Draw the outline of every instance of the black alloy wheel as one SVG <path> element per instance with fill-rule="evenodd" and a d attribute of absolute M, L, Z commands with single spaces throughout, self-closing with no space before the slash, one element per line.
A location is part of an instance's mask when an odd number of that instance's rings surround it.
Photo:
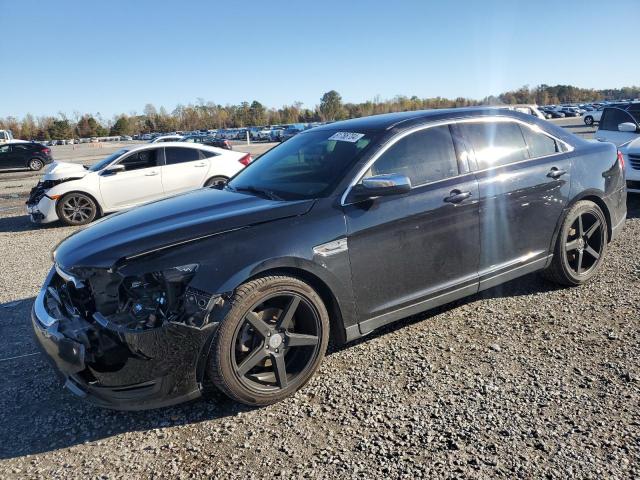
<path fill-rule="evenodd" d="M 56 206 L 58 216 L 63 223 L 67 225 L 74 226 L 87 224 L 94 220 L 98 211 L 95 203 L 89 196 L 79 193 L 69 193 L 59 200 Z"/>
<path fill-rule="evenodd" d="M 260 278 L 243 285 L 237 291 L 230 310 L 219 326 L 214 338 L 209 363 L 209 377 L 215 385 L 233 399 L 249 405 L 267 405 L 278 401 L 292 394 L 306 383 L 317 369 L 324 355 L 328 341 L 328 316 L 321 299 L 311 287 L 296 277 L 270 276 Z"/>
<path fill-rule="evenodd" d="M 551 280 L 564 285 L 581 285 L 593 277 L 599 269 L 605 256 L 608 240 L 607 221 L 600 207 L 591 201 L 579 201 L 568 212 L 561 229 L 551 265 L 545 272 L 547 277 Z"/>

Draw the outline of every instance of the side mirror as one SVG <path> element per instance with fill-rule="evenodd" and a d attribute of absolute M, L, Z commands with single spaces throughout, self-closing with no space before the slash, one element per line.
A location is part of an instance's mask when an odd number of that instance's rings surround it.
<path fill-rule="evenodd" d="M 635 124 L 631 122 L 625 122 L 618 125 L 618 130 L 621 132 L 636 132 L 637 128 Z"/>
<path fill-rule="evenodd" d="M 382 196 L 389 196 L 407 193 L 411 190 L 411 181 L 407 176 L 398 174 L 383 174 L 365 178 L 358 184 L 353 187 L 349 196 L 351 200 L 362 200 Z"/>
<path fill-rule="evenodd" d="M 121 164 L 115 164 L 117 165 L 112 165 L 108 167 L 103 170 L 103 175 L 114 175 L 120 172 L 124 172 L 125 170 L 125 166 Z"/>

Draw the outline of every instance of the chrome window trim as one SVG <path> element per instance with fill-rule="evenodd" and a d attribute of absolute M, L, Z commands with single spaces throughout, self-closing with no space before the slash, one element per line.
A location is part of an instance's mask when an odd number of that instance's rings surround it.
<path fill-rule="evenodd" d="M 502 167 L 545 158 L 549 158 L 558 155 L 571 152 L 576 149 L 574 146 L 559 138 L 543 130 L 537 124 L 530 124 L 522 120 L 514 118 L 502 116 L 488 116 L 484 117 L 469 118 L 454 120 L 444 120 L 428 124 L 415 127 L 400 133 L 394 137 L 375 154 L 358 172 L 341 197 L 340 206 L 347 206 L 346 199 L 352 188 L 361 180 L 377 159 L 400 140 L 407 136 L 420 131 L 435 127 L 465 123 L 513 122 L 526 127 L 536 133 L 545 135 L 564 145 L 568 149 L 564 152 L 557 152 L 554 154 L 526 159 L 502 165 L 461 173 L 455 176 L 449 177 L 418 185 L 412 186 L 412 189 L 430 185 L 452 179 L 471 174 L 475 174 Z"/>

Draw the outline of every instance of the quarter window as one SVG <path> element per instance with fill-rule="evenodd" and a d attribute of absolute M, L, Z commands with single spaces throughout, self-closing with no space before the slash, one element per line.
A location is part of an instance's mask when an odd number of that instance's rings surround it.
<path fill-rule="evenodd" d="M 411 181 L 412 185 L 416 186 L 458 175 L 458 169 L 455 151 L 449 127 L 445 125 L 421 130 L 401 139 L 380 156 L 373 165 L 368 176 L 392 173 L 406 175 Z"/>
<path fill-rule="evenodd" d="M 459 127 L 463 135 L 472 144 L 479 170 L 525 160 L 529 158 L 528 150 L 520 126 L 514 122 L 484 122 L 480 123 L 460 123 Z"/>
<path fill-rule="evenodd" d="M 125 171 L 129 171 L 141 169 L 154 167 L 158 165 L 158 149 L 152 149 L 148 150 L 144 150 L 134 153 L 123 160 L 120 164 L 125 166 Z"/>
<path fill-rule="evenodd" d="M 622 123 L 628 122 L 635 123 L 634 118 L 627 112 L 623 110 L 616 108 L 606 108 L 603 112 L 599 126 L 599 130 L 618 131 L 618 125 Z"/>
<path fill-rule="evenodd" d="M 554 154 L 559 152 L 556 141 L 552 138 L 542 133 L 533 130 L 525 126 L 521 126 L 521 129 L 527 143 L 530 157 L 535 158 L 542 157 Z"/>
<path fill-rule="evenodd" d="M 200 159 L 199 152 L 196 148 L 188 148 L 170 147 L 165 149 L 165 153 L 166 165 L 169 165 L 195 161 Z"/>

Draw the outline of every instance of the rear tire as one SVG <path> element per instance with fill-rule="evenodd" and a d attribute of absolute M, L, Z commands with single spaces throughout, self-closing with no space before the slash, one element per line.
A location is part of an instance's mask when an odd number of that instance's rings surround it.
<path fill-rule="evenodd" d="M 93 199 L 87 195 L 77 192 L 72 192 L 62 197 L 56 204 L 56 210 L 58 217 L 64 225 L 75 226 L 88 224 L 96 218 L 98 211 L 97 206 Z"/>
<path fill-rule="evenodd" d="M 29 162 L 29 169 L 33 171 L 38 171 L 42 169 L 44 165 L 43 161 L 37 158 L 32 158 Z"/>
<path fill-rule="evenodd" d="M 600 269 L 607 250 L 608 235 L 606 218 L 599 206 L 590 201 L 583 200 L 576 203 L 567 213 L 559 232 L 551 265 L 542 274 L 552 282 L 568 286 L 582 285 L 592 279 Z"/>
<path fill-rule="evenodd" d="M 584 118 L 584 121 L 585 125 L 589 126 L 593 125 L 594 121 L 593 117 L 589 115 Z"/>
<path fill-rule="evenodd" d="M 207 377 L 212 383 L 233 400 L 252 406 L 262 406 L 272 404 L 290 396 L 307 383 L 319 366 L 324 356 L 329 338 L 329 319 L 327 311 L 320 297 L 313 288 L 298 278 L 281 275 L 259 277 L 240 286 L 229 303 L 228 309 L 214 336 L 207 364 Z"/>

